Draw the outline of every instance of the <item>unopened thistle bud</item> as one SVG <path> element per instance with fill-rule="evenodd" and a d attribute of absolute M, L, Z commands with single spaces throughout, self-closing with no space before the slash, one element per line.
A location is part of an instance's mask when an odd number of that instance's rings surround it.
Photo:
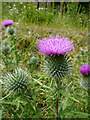
<path fill-rule="evenodd" d="M 47 56 L 46 61 L 45 59 L 44 70 L 45 70 L 47 75 L 52 77 L 56 79 L 60 79 L 70 74 L 71 69 L 72 65 L 70 64 L 72 64 L 70 59 L 68 59 L 70 58 L 66 56 L 68 55 L 57 55 L 53 56 Z"/>
<path fill-rule="evenodd" d="M 39 59 L 40 58 L 34 56 L 32 57 L 31 58 L 31 63 L 36 64 L 34 63 L 38 63 Z"/>
<path fill-rule="evenodd" d="M 6 53 L 7 52 L 10 50 L 10 46 L 8 45 L 3 45 L 2 48 L 2 52 Z"/>
<path fill-rule="evenodd" d="M 14 28 L 9 26 L 7 28 L 7 33 L 11 35 L 13 35 L 14 31 Z"/>
<path fill-rule="evenodd" d="M 29 83 L 30 78 L 29 77 L 26 71 L 25 71 L 20 68 L 15 69 L 13 72 L 9 72 L 4 75 L 2 79 L 3 79 L 3 84 L 4 90 L 5 92 L 9 92 L 13 91 L 16 92 L 14 91 L 18 92 L 22 92 L 21 91 L 26 89 Z"/>

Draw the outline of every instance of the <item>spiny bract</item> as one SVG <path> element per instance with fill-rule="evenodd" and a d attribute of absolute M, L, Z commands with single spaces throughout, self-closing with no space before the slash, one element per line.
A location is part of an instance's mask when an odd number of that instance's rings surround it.
<path fill-rule="evenodd" d="M 68 55 L 58 55 L 54 56 L 47 56 L 45 62 L 45 67 L 44 65 L 45 68 L 44 69 L 48 75 L 56 79 L 60 79 L 64 77 L 70 73 L 72 65 L 70 64 L 72 64 L 70 59 L 68 59 L 70 58 L 66 56 Z"/>
<path fill-rule="evenodd" d="M 25 71 L 20 68 L 15 69 L 13 72 L 9 72 L 4 75 L 2 79 L 3 79 L 3 84 L 5 93 L 6 92 L 15 91 L 19 92 L 26 88 L 27 88 L 27 87 L 29 83 L 29 77 L 26 71 Z"/>
<path fill-rule="evenodd" d="M 7 33 L 11 35 L 13 35 L 14 31 L 14 28 L 12 27 L 7 27 Z"/>

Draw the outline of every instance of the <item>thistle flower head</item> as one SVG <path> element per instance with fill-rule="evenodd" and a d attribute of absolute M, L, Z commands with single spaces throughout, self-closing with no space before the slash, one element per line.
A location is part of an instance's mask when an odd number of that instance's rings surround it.
<path fill-rule="evenodd" d="M 20 68 L 15 69 L 13 72 L 9 72 L 4 75 L 2 79 L 3 79 L 4 91 L 7 92 L 15 91 L 20 92 L 26 88 L 27 88 L 27 87 L 29 83 L 29 77 L 26 71 L 25 71 Z"/>
<path fill-rule="evenodd" d="M 68 39 L 69 38 L 64 38 L 64 37 L 62 38 L 58 36 L 54 37 L 56 38 L 50 37 L 52 38 L 45 38 L 41 40 L 39 40 L 38 47 L 39 51 L 44 54 L 47 54 L 48 55 L 45 61 L 45 63 L 44 68 L 47 74 L 52 77 L 56 79 L 60 79 L 64 77 L 70 73 L 72 65 L 71 67 L 71 61 L 67 55 L 64 55 L 67 53 L 71 51 L 73 47 L 72 41 L 71 43 Z"/>
<path fill-rule="evenodd" d="M 83 76 L 87 76 L 90 75 L 90 65 L 86 64 L 85 64 L 81 66 L 79 70 L 80 72 Z"/>
<path fill-rule="evenodd" d="M 2 24 L 5 28 L 6 27 L 13 24 L 13 20 L 5 20 L 7 21 L 3 21 Z"/>
<path fill-rule="evenodd" d="M 53 37 L 49 38 L 44 38 L 41 40 L 39 40 L 38 46 L 37 46 L 40 52 L 44 54 L 51 55 L 63 55 L 69 52 L 73 49 L 73 45 L 72 42 L 69 41 L 68 38 L 63 38 L 65 37 L 62 38 L 58 36 L 54 37 L 53 39 Z"/>

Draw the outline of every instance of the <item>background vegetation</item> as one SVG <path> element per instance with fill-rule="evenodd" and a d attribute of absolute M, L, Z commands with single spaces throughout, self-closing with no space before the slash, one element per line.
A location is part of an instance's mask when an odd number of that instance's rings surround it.
<path fill-rule="evenodd" d="M 2 118 L 55 118 L 56 116 L 56 94 L 55 81 L 45 75 L 42 69 L 42 66 L 44 62 L 44 58 L 45 56 L 40 54 L 37 50 L 36 47 L 38 40 L 42 38 L 55 36 L 58 35 L 62 36 L 67 37 L 71 40 L 73 40 L 74 46 L 73 52 L 69 53 L 71 57 L 73 64 L 73 70 L 70 77 L 66 77 L 63 81 L 63 85 L 64 87 L 59 93 L 63 95 L 62 96 L 59 100 L 59 107 L 60 115 L 58 115 L 62 118 L 88 118 L 88 92 L 81 87 L 80 84 L 81 75 L 79 72 L 79 67 L 84 64 L 88 64 L 88 36 L 88 24 L 89 4 L 87 3 L 77 3 L 79 2 L 74 3 L 74 2 L 70 3 L 66 2 L 58 3 L 52 2 L 47 5 L 47 3 L 32 3 L 26 2 L 21 3 L 17 2 L 18 3 L 10 2 L 3 2 L 2 5 L 2 21 L 9 19 L 12 19 L 14 22 L 13 27 L 15 28 L 15 32 L 17 40 L 17 48 L 20 52 L 19 53 L 20 58 L 19 61 L 20 61 L 18 66 L 27 71 L 36 80 L 32 79 L 31 84 L 28 89 L 29 91 L 30 89 L 29 95 L 28 93 L 29 99 L 28 98 L 27 102 L 25 98 L 23 98 L 18 101 L 18 96 L 10 96 L 2 101 Z M 18 67 L 10 64 L 8 68 L 9 69 L 6 69 L 2 61 L 1 69 L 2 75 L 6 73 L 8 71 L 6 70 L 11 71 L 15 68 Z M 2 27 L 2 45 L 5 38 L 6 40 L 8 36 L 9 35 L 5 34 L 5 29 L 6 28 Z M 36 56 L 40 59 L 39 60 L 36 64 L 32 64 L 30 60 L 32 56 Z M 11 52 L 10 55 L 10 59 L 12 62 L 12 57 L 14 57 L 13 52 Z M 12 46 L 12 42 L 9 38 L 8 40 L 8 44 Z M 4 93 L 2 88 L 2 97 L 6 96 L 6 93 Z M 66 90 L 64 91 L 63 91 L 64 88 Z"/>

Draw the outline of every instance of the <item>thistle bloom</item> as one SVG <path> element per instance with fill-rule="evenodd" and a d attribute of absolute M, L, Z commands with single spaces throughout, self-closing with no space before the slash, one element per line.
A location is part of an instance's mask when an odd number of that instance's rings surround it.
<path fill-rule="evenodd" d="M 67 55 L 64 55 L 67 53 L 71 51 L 73 47 L 72 41 L 71 43 L 68 39 L 69 38 L 64 38 L 64 37 L 62 38 L 58 36 L 54 37 L 56 38 L 50 37 L 52 38 L 43 38 L 43 39 L 39 41 L 38 46 L 39 51 L 44 54 L 47 54 L 48 55 L 45 61 L 44 69 L 46 72 L 46 74 L 56 79 L 60 79 L 67 75 L 69 75 L 69 74 L 71 70 L 72 65 L 70 64 L 72 64 L 71 61 Z"/>
<path fill-rule="evenodd" d="M 5 28 L 6 27 L 13 24 L 13 20 L 5 20 L 7 21 L 3 21 L 2 24 Z"/>
<path fill-rule="evenodd" d="M 65 37 L 62 38 L 58 36 L 49 38 L 44 38 L 41 40 L 39 40 L 38 48 L 41 53 L 49 55 L 63 55 L 71 51 L 73 47 L 72 41 L 71 43 L 68 39 L 69 38 L 63 38 Z"/>
<path fill-rule="evenodd" d="M 90 73 L 90 65 L 86 64 L 85 64 L 81 66 L 79 70 L 81 74 L 85 75 L 83 76 L 88 76 Z"/>
<path fill-rule="evenodd" d="M 58 36 L 55 37 L 53 38 L 54 37 L 48 38 L 44 38 L 41 40 L 39 40 L 39 42 L 37 46 L 40 52 L 47 55 L 45 60 L 44 69 L 47 75 L 50 77 L 54 78 L 56 81 L 58 89 L 59 89 L 59 87 L 61 84 L 61 79 L 66 76 L 70 74 L 72 65 L 70 64 L 72 64 L 71 61 L 67 55 L 64 55 L 69 52 L 73 49 L 73 45 L 72 42 L 69 41 L 68 38 L 64 38 L 64 37 L 62 38 Z M 56 109 L 56 114 L 58 118 L 58 96 L 57 98 Z"/>

